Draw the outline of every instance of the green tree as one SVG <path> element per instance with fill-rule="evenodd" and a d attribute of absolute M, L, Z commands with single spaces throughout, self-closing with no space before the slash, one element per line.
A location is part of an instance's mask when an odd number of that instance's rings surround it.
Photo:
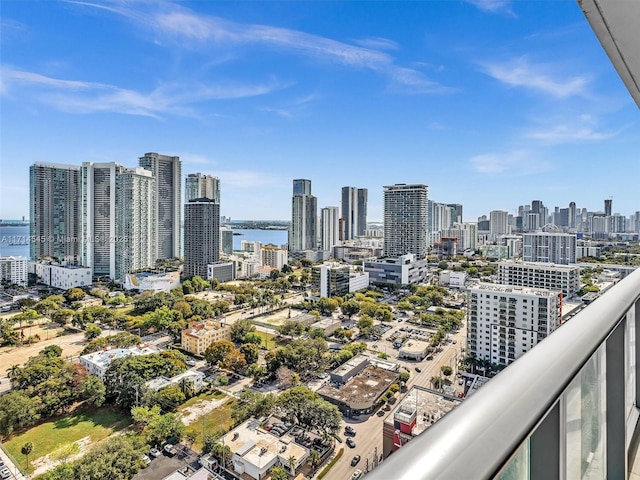
<path fill-rule="evenodd" d="M 441 370 L 442 374 L 446 377 L 450 376 L 452 373 L 452 369 L 451 367 L 447 365 L 443 365 L 441 368 Z"/>
<path fill-rule="evenodd" d="M 102 330 L 99 326 L 94 323 L 88 323 L 85 328 L 84 335 L 87 340 L 91 340 L 98 337 L 102 334 Z"/>
<path fill-rule="evenodd" d="M 149 447 L 132 436 L 122 435 L 115 435 L 91 449 L 78 462 L 75 467 L 75 475 L 74 480 L 92 480 L 131 479 L 144 465 L 142 455 Z"/>
<path fill-rule="evenodd" d="M 226 356 L 235 349 L 235 345 L 231 341 L 225 340 L 221 340 L 212 343 L 205 351 L 204 356 L 205 360 L 212 366 L 216 366 L 223 362 Z"/>
<path fill-rule="evenodd" d="M 92 375 L 87 375 L 79 387 L 79 394 L 88 404 L 94 407 L 99 407 L 104 404 L 106 396 L 106 388 L 104 382 L 99 377 Z"/>
<path fill-rule="evenodd" d="M 240 319 L 235 322 L 231 327 L 231 340 L 235 343 L 239 344 L 241 343 L 245 343 L 246 336 L 250 333 L 255 333 L 256 329 L 255 325 L 248 319 Z"/>
<path fill-rule="evenodd" d="M 320 465 L 321 457 L 319 452 L 311 448 L 309 456 L 309 458 L 314 475 L 316 471 L 318 466 Z"/>
<path fill-rule="evenodd" d="M 240 347 L 240 351 L 244 356 L 247 364 L 252 364 L 258 361 L 259 357 L 259 348 L 256 344 L 252 343 L 245 343 Z"/>

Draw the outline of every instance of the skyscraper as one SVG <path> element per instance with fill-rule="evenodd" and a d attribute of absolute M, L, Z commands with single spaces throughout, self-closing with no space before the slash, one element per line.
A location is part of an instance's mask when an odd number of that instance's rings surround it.
<path fill-rule="evenodd" d="M 315 249 L 317 244 L 317 200 L 315 196 L 311 195 L 311 180 L 297 179 L 293 181 L 292 214 L 292 218 L 289 242 L 289 249 L 292 251 L 300 251 L 304 250 Z"/>
<path fill-rule="evenodd" d="M 489 229 L 490 227 L 490 236 L 492 240 L 495 240 L 498 236 L 510 233 L 508 223 L 508 212 L 506 211 L 495 210 L 490 212 Z"/>
<path fill-rule="evenodd" d="M 203 198 L 191 200 L 185 204 L 184 243 L 184 277 L 191 277 L 197 275 L 207 279 L 207 265 L 218 262 L 220 258 L 220 204 L 211 199 Z"/>
<path fill-rule="evenodd" d="M 399 257 L 408 253 L 414 254 L 418 260 L 427 256 L 427 216 L 428 186 L 421 184 L 397 184 L 390 186 L 384 186 L 384 257 Z"/>
<path fill-rule="evenodd" d="M 220 178 L 210 175 L 198 173 L 188 174 L 185 180 L 185 203 L 186 203 L 193 199 L 202 198 L 208 198 L 220 203 Z"/>
<path fill-rule="evenodd" d="M 117 177 L 125 170 L 122 166 L 113 162 L 105 163 L 83 162 L 82 167 L 82 244 L 81 252 L 83 265 L 92 268 L 94 277 L 106 276 L 112 279 L 116 279 L 116 254 L 115 249 L 117 240 L 116 227 L 116 187 Z"/>
<path fill-rule="evenodd" d="M 148 240 L 155 238 L 155 208 L 156 204 L 155 193 L 155 179 L 150 171 L 140 167 L 125 170 L 116 177 L 116 198 L 115 279 L 121 279 L 131 271 L 154 267 L 157 256 L 155 242 Z"/>
<path fill-rule="evenodd" d="M 576 252 L 577 238 L 575 234 L 536 232 L 538 233 L 525 233 L 523 236 L 523 261 L 528 262 L 545 262 L 559 264 L 572 264 L 576 263 Z"/>
<path fill-rule="evenodd" d="M 605 216 L 609 217 L 612 216 L 612 199 L 610 198 L 604 200 L 604 204 Z"/>
<path fill-rule="evenodd" d="M 30 259 L 35 262 L 48 256 L 75 266 L 81 262 L 81 170 L 79 166 L 44 163 L 36 163 L 30 167 L 30 235 L 35 241 L 30 241 Z"/>
<path fill-rule="evenodd" d="M 576 219 L 577 215 L 576 204 L 575 202 L 570 202 L 569 207 L 569 212 L 568 227 L 571 229 L 575 229 L 577 224 Z"/>
<path fill-rule="evenodd" d="M 361 236 L 365 235 L 367 216 L 367 210 L 368 190 L 364 188 L 348 187 L 342 187 L 342 209 L 343 229 L 343 240 L 351 240 L 357 236 Z"/>
<path fill-rule="evenodd" d="M 331 250 L 334 246 L 339 244 L 339 211 L 338 207 L 324 207 L 321 211 L 321 246 L 322 250 L 327 251 Z"/>
<path fill-rule="evenodd" d="M 180 233 L 181 215 L 181 162 L 178 156 L 168 156 L 155 153 L 147 153 L 138 160 L 140 166 L 152 172 L 156 180 L 156 206 L 155 210 L 156 226 L 155 239 L 157 246 L 157 255 L 159 259 L 179 257 L 181 250 L 181 237 Z"/>

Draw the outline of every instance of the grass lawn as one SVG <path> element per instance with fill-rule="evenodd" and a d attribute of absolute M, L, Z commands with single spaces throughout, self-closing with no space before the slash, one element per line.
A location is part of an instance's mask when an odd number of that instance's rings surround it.
<path fill-rule="evenodd" d="M 102 440 L 116 431 L 123 429 L 131 423 L 130 418 L 122 413 L 109 408 L 104 408 L 91 411 L 84 410 L 73 414 L 60 417 L 46 421 L 3 443 L 6 449 L 20 465 L 23 469 L 26 468 L 26 458 L 21 452 L 22 446 L 28 442 L 32 442 L 33 450 L 30 456 L 30 464 L 36 459 L 58 450 L 61 446 L 72 443 L 86 437 L 90 437 L 92 442 Z"/>
<path fill-rule="evenodd" d="M 259 347 L 264 348 L 266 347 L 268 351 L 269 350 L 281 345 L 276 339 L 277 335 L 276 335 L 261 331 L 255 331 L 255 333 L 262 337 L 262 341 Z"/>
<path fill-rule="evenodd" d="M 192 448 L 201 453 L 203 437 L 203 431 L 208 434 L 217 434 L 221 430 L 228 431 L 234 422 L 231 416 L 231 411 L 232 407 L 236 402 L 236 400 L 229 400 L 218 408 L 202 416 L 196 421 L 185 428 L 185 434 L 192 432 L 196 433 L 197 438 Z"/>
<path fill-rule="evenodd" d="M 178 407 L 178 412 L 180 412 L 187 408 L 192 406 L 197 403 L 201 401 L 217 400 L 222 398 L 226 396 L 224 393 L 220 392 L 213 391 L 209 391 L 200 394 L 188 400 Z"/>

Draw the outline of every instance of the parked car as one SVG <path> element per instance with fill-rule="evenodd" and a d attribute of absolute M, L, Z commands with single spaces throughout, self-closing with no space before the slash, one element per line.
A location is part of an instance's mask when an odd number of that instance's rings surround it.
<path fill-rule="evenodd" d="M 154 457 L 155 458 L 159 457 L 161 454 L 160 449 L 159 451 L 156 447 L 150 449 L 150 455 Z"/>
<path fill-rule="evenodd" d="M 355 448 L 356 446 L 356 444 L 353 438 L 348 438 L 346 441 L 346 445 L 351 448 Z"/>
<path fill-rule="evenodd" d="M 145 464 L 145 467 L 149 465 L 151 462 L 151 460 L 149 456 L 143 453 L 142 458 Z"/>
<path fill-rule="evenodd" d="M 0 477 L 3 479 L 7 479 L 11 477 L 11 473 L 8 468 L 4 467 L 5 468 L 0 469 Z"/>
<path fill-rule="evenodd" d="M 354 436 L 356 435 L 356 431 L 349 425 L 348 424 L 345 428 L 345 434 L 348 435 Z"/>
<path fill-rule="evenodd" d="M 361 458 L 361 456 L 359 455 L 355 455 L 357 456 L 354 456 L 351 462 L 351 466 L 353 466 L 357 465 Z"/>
<path fill-rule="evenodd" d="M 356 469 L 353 473 L 351 478 L 352 480 L 356 480 L 360 478 L 362 475 L 363 474 L 361 470 L 360 469 Z"/>
<path fill-rule="evenodd" d="M 419 373 L 421 372 L 421 369 L 419 367 L 415 367 L 415 371 Z"/>
<path fill-rule="evenodd" d="M 171 457 L 172 457 L 177 454 L 177 450 L 175 446 L 171 444 L 167 444 L 163 447 L 164 453 Z"/>

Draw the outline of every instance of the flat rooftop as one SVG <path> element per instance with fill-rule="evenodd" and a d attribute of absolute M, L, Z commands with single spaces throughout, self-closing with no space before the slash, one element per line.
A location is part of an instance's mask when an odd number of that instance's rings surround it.
<path fill-rule="evenodd" d="M 342 403 L 347 404 L 369 400 L 373 402 L 395 382 L 398 376 L 397 372 L 374 366 L 370 365 L 363 369 L 360 373 L 338 388 L 327 384 L 321 388 L 316 392 L 322 395 L 336 400 Z"/>
<path fill-rule="evenodd" d="M 420 353 L 425 351 L 429 346 L 429 342 L 418 340 L 410 339 L 401 346 L 400 351 L 411 353 Z"/>
<path fill-rule="evenodd" d="M 460 400 L 449 398 L 420 386 L 414 386 L 387 416 L 384 421 L 385 424 L 393 425 L 395 420 L 402 421 L 408 423 L 411 416 L 411 412 L 416 411 L 416 424 L 412 431 L 412 435 L 418 435 L 428 428 L 434 423 L 455 407 L 460 404 Z"/>
<path fill-rule="evenodd" d="M 557 296 L 559 292 L 540 288 L 509 285 L 505 285 L 486 283 L 481 283 L 468 289 L 471 291 L 475 291 L 486 292 L 490 291 L 495 292 L 509 293 L 523 295 L 547 296 L 548 297 Z"/>

